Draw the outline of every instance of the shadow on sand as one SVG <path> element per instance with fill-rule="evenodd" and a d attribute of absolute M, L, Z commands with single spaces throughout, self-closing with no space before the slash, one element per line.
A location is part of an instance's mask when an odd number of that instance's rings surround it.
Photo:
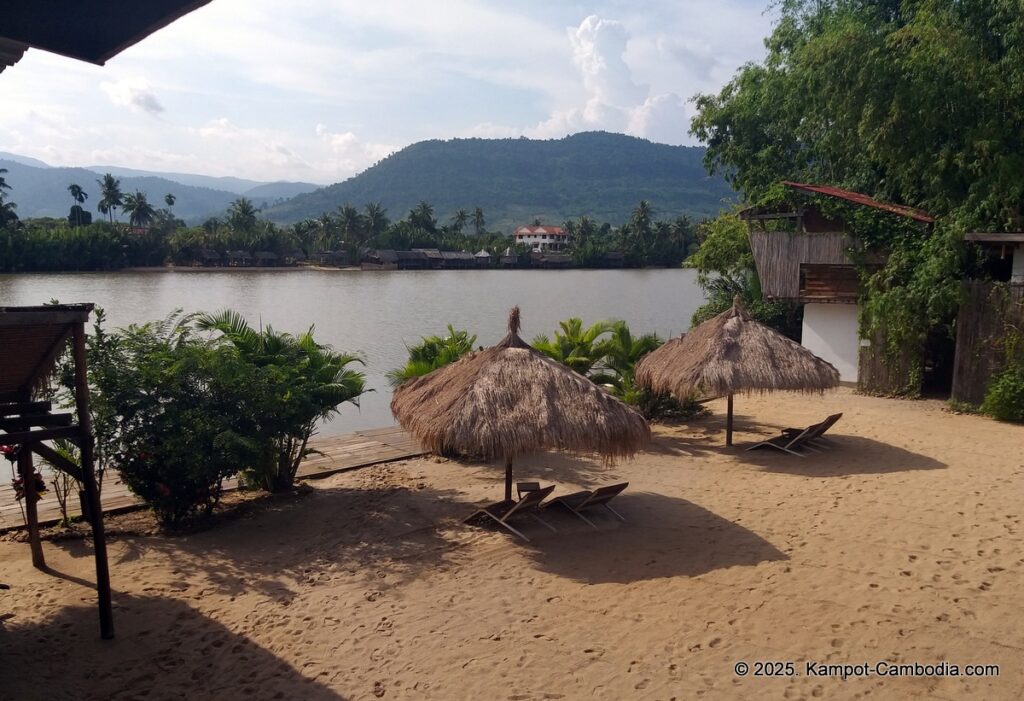
<path fill-rule="evenodd" d="M 805 451 L 802 457 L 789 454 L 770 448 L 747 451 L 756 440 L 741 440 L 731 447 L 724 446 L 724 435 L 715 443 L 696 440 L 685 435 L 658 435 L 652 442 L 648 452 L 691 457 L 718 455 L 729 456 L 741 463 L 760 467 L 769 472 L 818 477 L 831 477 L 860 474 L 881 474 L 906 471 L 943 469 L 948 466 L 939 460 L 892 445 L 861 436 L 830 434 L 828 445 L 817 448 L 820 452 Z M 778 435 L 779 429 L 767 427 L 766 434 Z"/>
<path fill-rule="evenodd" d="M 176 537 L 166 536 L 119 538 L 110 554 L 112 572 L 122 564 L 161 553 L 173 564 L 159 585 L 196 596 L 195 572 L 204 576 L 203 587 L 211 586 L 218 594 L 238 595 L 253 590 L 282 603 L 293 597 L 295 582 L 322 583 L 334 577 L 362 577 L 376 586 L 394 585 L 440 565 L 452 549 L 437 528 L 460 495 L 454 491 L 411 487 L 316 489 L 301 498 L 284 500 L 207 531 Z M 80 540 L 47 544 L 64 550 L 73 557 L 92 557 L 91 547 Z"/>
<path fill-rule="evenodd" d="M 786 555 L 755 533 L 686 500 L 653 493 L 624 493 L 615 500 L 615 509 L 628 520 L 625 524 L 595 509 L 593 521 L 600 527 L 597 531 L 570 515 L 544 514 L 560 533 L 543 533 L 539 526 L 530 530 L 539 535 L 527 546 L 538 569 L 584 583 L 628 583 L 650 579 L 699 575 L 719 569 L 787 559 Z"/>
<path fill-rule="evenodd" d="M 70 699 L 187 698 L 191 700 L 248 698 L 271 699 L 309 699 L 313 701 L 344 701 L 343 697 L 311 678 L 306 678 L 289 664 L 246 638 L 213 621 L 179 600 L 115 595 L 115 624 L 118 637 L 111 641 L 99 640 L 95 606 L 65 607 L 42 624 L 18 625 L 16 619 L 0 625 L 0 697 L 12 699 Z"/>

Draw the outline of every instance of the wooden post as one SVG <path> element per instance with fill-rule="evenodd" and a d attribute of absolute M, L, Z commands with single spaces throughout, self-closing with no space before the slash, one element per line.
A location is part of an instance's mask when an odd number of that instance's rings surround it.
<path fill-rule="evenodd" d="M 726 446 L 733 446 L 732 435 L 733 437 L 733 394 L 729 393 L 727 401 L 727 414 L 726 437 Z"/>
<path fill-rule="evenodd" d="M 90 523 L 93 533 L 101 635 L 102 639 L 112 639 L 114 635 L 111 592 L 101 503 L 93 466 L 93 450 L 94 444 L 89 407 L 89 391 L 86 367 L 86 343 L 84 323 L 78 321 L 73 328 L 73 349 L 75 365 L 75 399 L 77 416 L 81 434 L 78 440 L 84 486 L 92 517 Z"/>
<path fill-rule="evenodd" d="M 46 570 L 46 565 L 39 530 L 36 487 L 32 453 L 28 445 L 19 446 L 18 455 L 18 470 L 23 486 L 23 496 L 25 507 L 27 525 L 33 566 L 41 570 Z"/>
<path fill-rule="evenodd" d="M 511 458 L 506 458 L 505 487 L 505 500 L 512 500 L 512 467 L 513 463 Z"/>

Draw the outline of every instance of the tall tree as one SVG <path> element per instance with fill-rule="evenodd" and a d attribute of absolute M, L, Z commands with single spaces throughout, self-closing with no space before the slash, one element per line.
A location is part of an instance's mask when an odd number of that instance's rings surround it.
<path fill-rule="evenodd" d="M 390 223 L 388 219 L 386 209 L 378 202 L 376 203 L 372 202 L 366 204 L 364 208 L 364 219 L 367 237 L 367 241 L 372 241 L 384 233 L 387 229 Z"/>
<path fill-rule="evenodd" d="M 176 196 L 170 193 L 164 194 L 164 201 L 168 208 L 172 208 L 175 204 L 176 200 Z"/>
<path fill-rule="evenodd" d="M 472 216 L 472 221 L 475 233 L 478 236 L 482 235 L 485 231 L 485 226 L 486 222 L 483 210 L 479 207 L 475 207 Z"/>
<path fill-rule="evenodd" d="M 77 225 L 81 227 L 81 206 L 89 196 L 87 194 L 82 187 L 76 184 L 71 184 L 67 188 L 74 201 L 78 204 L 78 208 L 75 213 L 77 217 Z"/>
<path fill-rule="evenodd" d="M 469 219 L 469 215 L 465 209 L 459 208 L 452 217 L 452 229 L 456 234 L 461 234 Z"/>
<path fill-rule="evenodd" d="M 421 201 L 414 209 L 410 211 L 409 218 L 409 222 L 415 227 L 431 233 L 436 232 L 436 220 L 434 216 L 434 207 L 425 201 Z"/>
<path fill-rule="evenodd" d="M 134 227 L 146 228 L 152 224 L 156 216 L 156 209 L 148 202 L 146 194 L 140 191 L 124 196 L 122 206 L 123 210 L 129 217 L 129 223 Z"/>
<path fill-rule="evenodd" d="M 245 197 L 239 197 L 230 204 L 228 211 L 228 224 L 234 231 L 243 234 L 252 234 L 255 230 L 257 222 L 257 217 L 259 210 L 253 205 L 252 201 Z"/>
<path fill-rule="evenodd" d="M 0 229 L 5 228 L 10 224 L 17 222 L 18 218 L 15 212 L 16 208 L 16 204 L 6 199 L 6 193 L 3 191 L 12 189 L 3 176 L 8 172 L 6 168 L 0 168 Z"/>
<path fill-rule="evenodd" d="M 111 223 L 114 221 L 116 209 L 122 206 L 123 202 L 123 195 L 120 188 L 120 180 L 116 178 L 110 173 L 106 173 L 102 178 L 96 181 L 100 187 L 101 198 L 98 203 L 97 207 L 99 212 L 108 215 Z"/>
<path fill-rule="evenodd" d="M 365 228 L 363 218 L 356 207 L 347 203 L 339 208 L 339 228 L 345 244 L 356 250 L 360 249 L 365 238 L 364 230 Z"/>

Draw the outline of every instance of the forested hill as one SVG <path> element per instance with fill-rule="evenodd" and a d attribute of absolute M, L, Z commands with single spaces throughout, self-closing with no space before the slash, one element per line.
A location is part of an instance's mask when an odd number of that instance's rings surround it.
<path fill-rule="evenodd" d="M 537 218 L 553 223 L 585 215 L 615 224 L 625 223 L 641 198 L 650 201 L 659 219 L 683 213 L 695 217 L 715 215 L 734 194 L 720 177 L 709 177 L 702 164 L 704 148 L 671 146 L 619 134 L 587 132 L 556 140 L 506 139 L 464 139 L 423 141 L 404 148 L 351 179 L 291 199 L 264 211 L 263 215 L 276 222 L 289 223 L 331 212 L 348 202 L 360 207 L 369 202 L 381 202 L 392 219 L 403 217 L 423 199 L 433 205 L 440 222 L 447 222 L 456 210 L 482 208 L 489 230 L 506 230 Z"/>

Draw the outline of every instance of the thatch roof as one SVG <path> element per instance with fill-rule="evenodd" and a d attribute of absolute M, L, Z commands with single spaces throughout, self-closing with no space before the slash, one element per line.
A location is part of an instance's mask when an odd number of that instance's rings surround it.
<path fill-rule="evenodd" d="M 737 298 L 732 308 L 703 323 L 683 336 L 669 341 L 643 358 L 636 366 L 636 381 L 657 392 L 667 392 L 683 397 L 699 392 L 722 396 L 732 394 L 781 390 L 817 392 L 839 385 L 839 374 L 835 367 L 778 332 L 752 319 Z"/>
<path fill-rule="evenodd" d="M 584 377 L 530 347 L 519 336 L 519 307 L 510 314 L 508 335 L 494 347 L 472 353 L 425 376 L 405 382 L 395 392 L 390 406 L 395 417 L 427 449 L 437 453 L 458 452 L 488 459 L 499 457 L 510 458 L 551 448 L 578 454 L 599 454 L 610 459 L 632 455 L 650 440 L 650 432 L 644 417 Z"/>

